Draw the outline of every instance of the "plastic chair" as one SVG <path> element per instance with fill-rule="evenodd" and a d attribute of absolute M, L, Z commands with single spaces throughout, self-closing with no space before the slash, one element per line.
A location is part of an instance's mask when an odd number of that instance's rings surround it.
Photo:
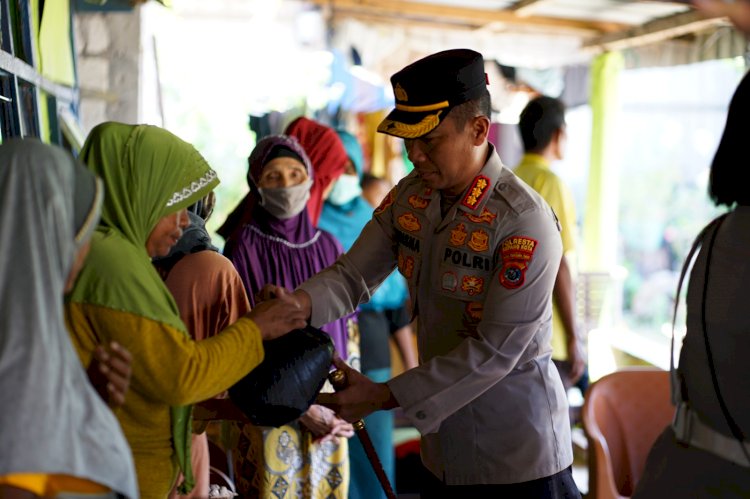
<path fill-rule="evenodd" d="M 631 496 L 644 469 L 647 456 L 655 440 L 671 421 L 674 413 L 670 398 L 669 372 L 650 368 L 629 368 L 604 376 L 588 388 L 583 408 L 583 425 L 588 440 L 589 480 L 589 498 L 598 499 L 626 498 Z"/>

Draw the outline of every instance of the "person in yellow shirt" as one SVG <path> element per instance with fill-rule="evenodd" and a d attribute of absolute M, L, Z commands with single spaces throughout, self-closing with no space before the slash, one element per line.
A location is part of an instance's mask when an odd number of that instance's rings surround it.
<path fill-rule="evenodd" d="M 530 101 L 520 115 L 519 128 L 525 152 L 514 173 L 540 194 L 553 209 L 560 223 L 563 254 L 553 290 L 553 360 L 557 366 L 566 388 L 575 385 L 584 393 L 588 385 L 588 376 L 581 342 L 576 330 L 575 311 L 575 291 L 571 258 L 575 248 L 575 228 L 576 218 L 574 202 L 570 190 L 550 168 L 551 161 L 562 159 L 566 140 L 565 121 L 565 106 L 560 100 L 546 96 L 539 96 Z"/>

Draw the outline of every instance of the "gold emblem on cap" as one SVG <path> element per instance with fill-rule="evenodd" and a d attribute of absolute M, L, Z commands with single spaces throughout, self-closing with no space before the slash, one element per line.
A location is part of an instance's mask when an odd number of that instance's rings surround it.
<path fill-rule="evenodd" d="M 440 121 L 439 117 L 442 111 L 437 112 L 439 113 L 426 115 L 418 124 L 407 124 L 387 119 L 383 120 L 378 127 L 376 131 L 403 138 L 416 138 L 426 134 L 439 125 Z"/>
<path fill-rule="evenodd" d="M 398 82 L 394 88 L 394 92 L 396 99 L 400 101 L 406 102 L 408 101 L 408 97 L 407 93 L 399 83 Z"/>

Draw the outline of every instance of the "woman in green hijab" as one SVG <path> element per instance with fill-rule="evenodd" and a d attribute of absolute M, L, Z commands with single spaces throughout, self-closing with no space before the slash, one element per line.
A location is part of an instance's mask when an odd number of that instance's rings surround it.
<path fill-rule="evenodd" d="M 90 254 L 66 306 L 66 317 L 72 337 L 83 363 L 87 365 L 96 345 L 115 340 L 130 351 L 133 356 L 131 389 L 117 415 L 133 453 L 142 498 L 166 498 L 180 469 L 185 476 L 185 492 L 192 487 L 189 446 L 191 425 L 189 405 L 209 398 L 227 389 L 257 365 L 263 358 L 262 340 L 274 338 L 305 324 L 293 301 L 287 297 L 262 304 L 216 336 L 197 343 L 188 336 L 174 300 L 151 263 L 151 257 L 165 256 L 180 237 L 188 222 L 186 208 L 209 193 L 219 182 L 215 173 L 194 147 L 161 128 L 144 125 L 135 126 L 109 122 L 94 128 L 83 146 L 80 158 L 104 180 L 106 194 L 99 226 L 93 235 Z"/>

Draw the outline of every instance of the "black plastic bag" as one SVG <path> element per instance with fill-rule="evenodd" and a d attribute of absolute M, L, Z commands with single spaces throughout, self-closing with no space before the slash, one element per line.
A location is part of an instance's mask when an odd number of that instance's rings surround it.
<path fill-rule="evenodd" d="M 232 401 L 249 419 L 254 425 L 278 427 L 298 419 L 313 404 L 318 393 L 324 384 L 331 367 L 334 351 L 334 345 L 329 335 L 319 329 L 309 326 L 303 329 L 297 329 L 279 338 L 263 342 L 265 352 L 264 361 L 228 390 Z"/>

